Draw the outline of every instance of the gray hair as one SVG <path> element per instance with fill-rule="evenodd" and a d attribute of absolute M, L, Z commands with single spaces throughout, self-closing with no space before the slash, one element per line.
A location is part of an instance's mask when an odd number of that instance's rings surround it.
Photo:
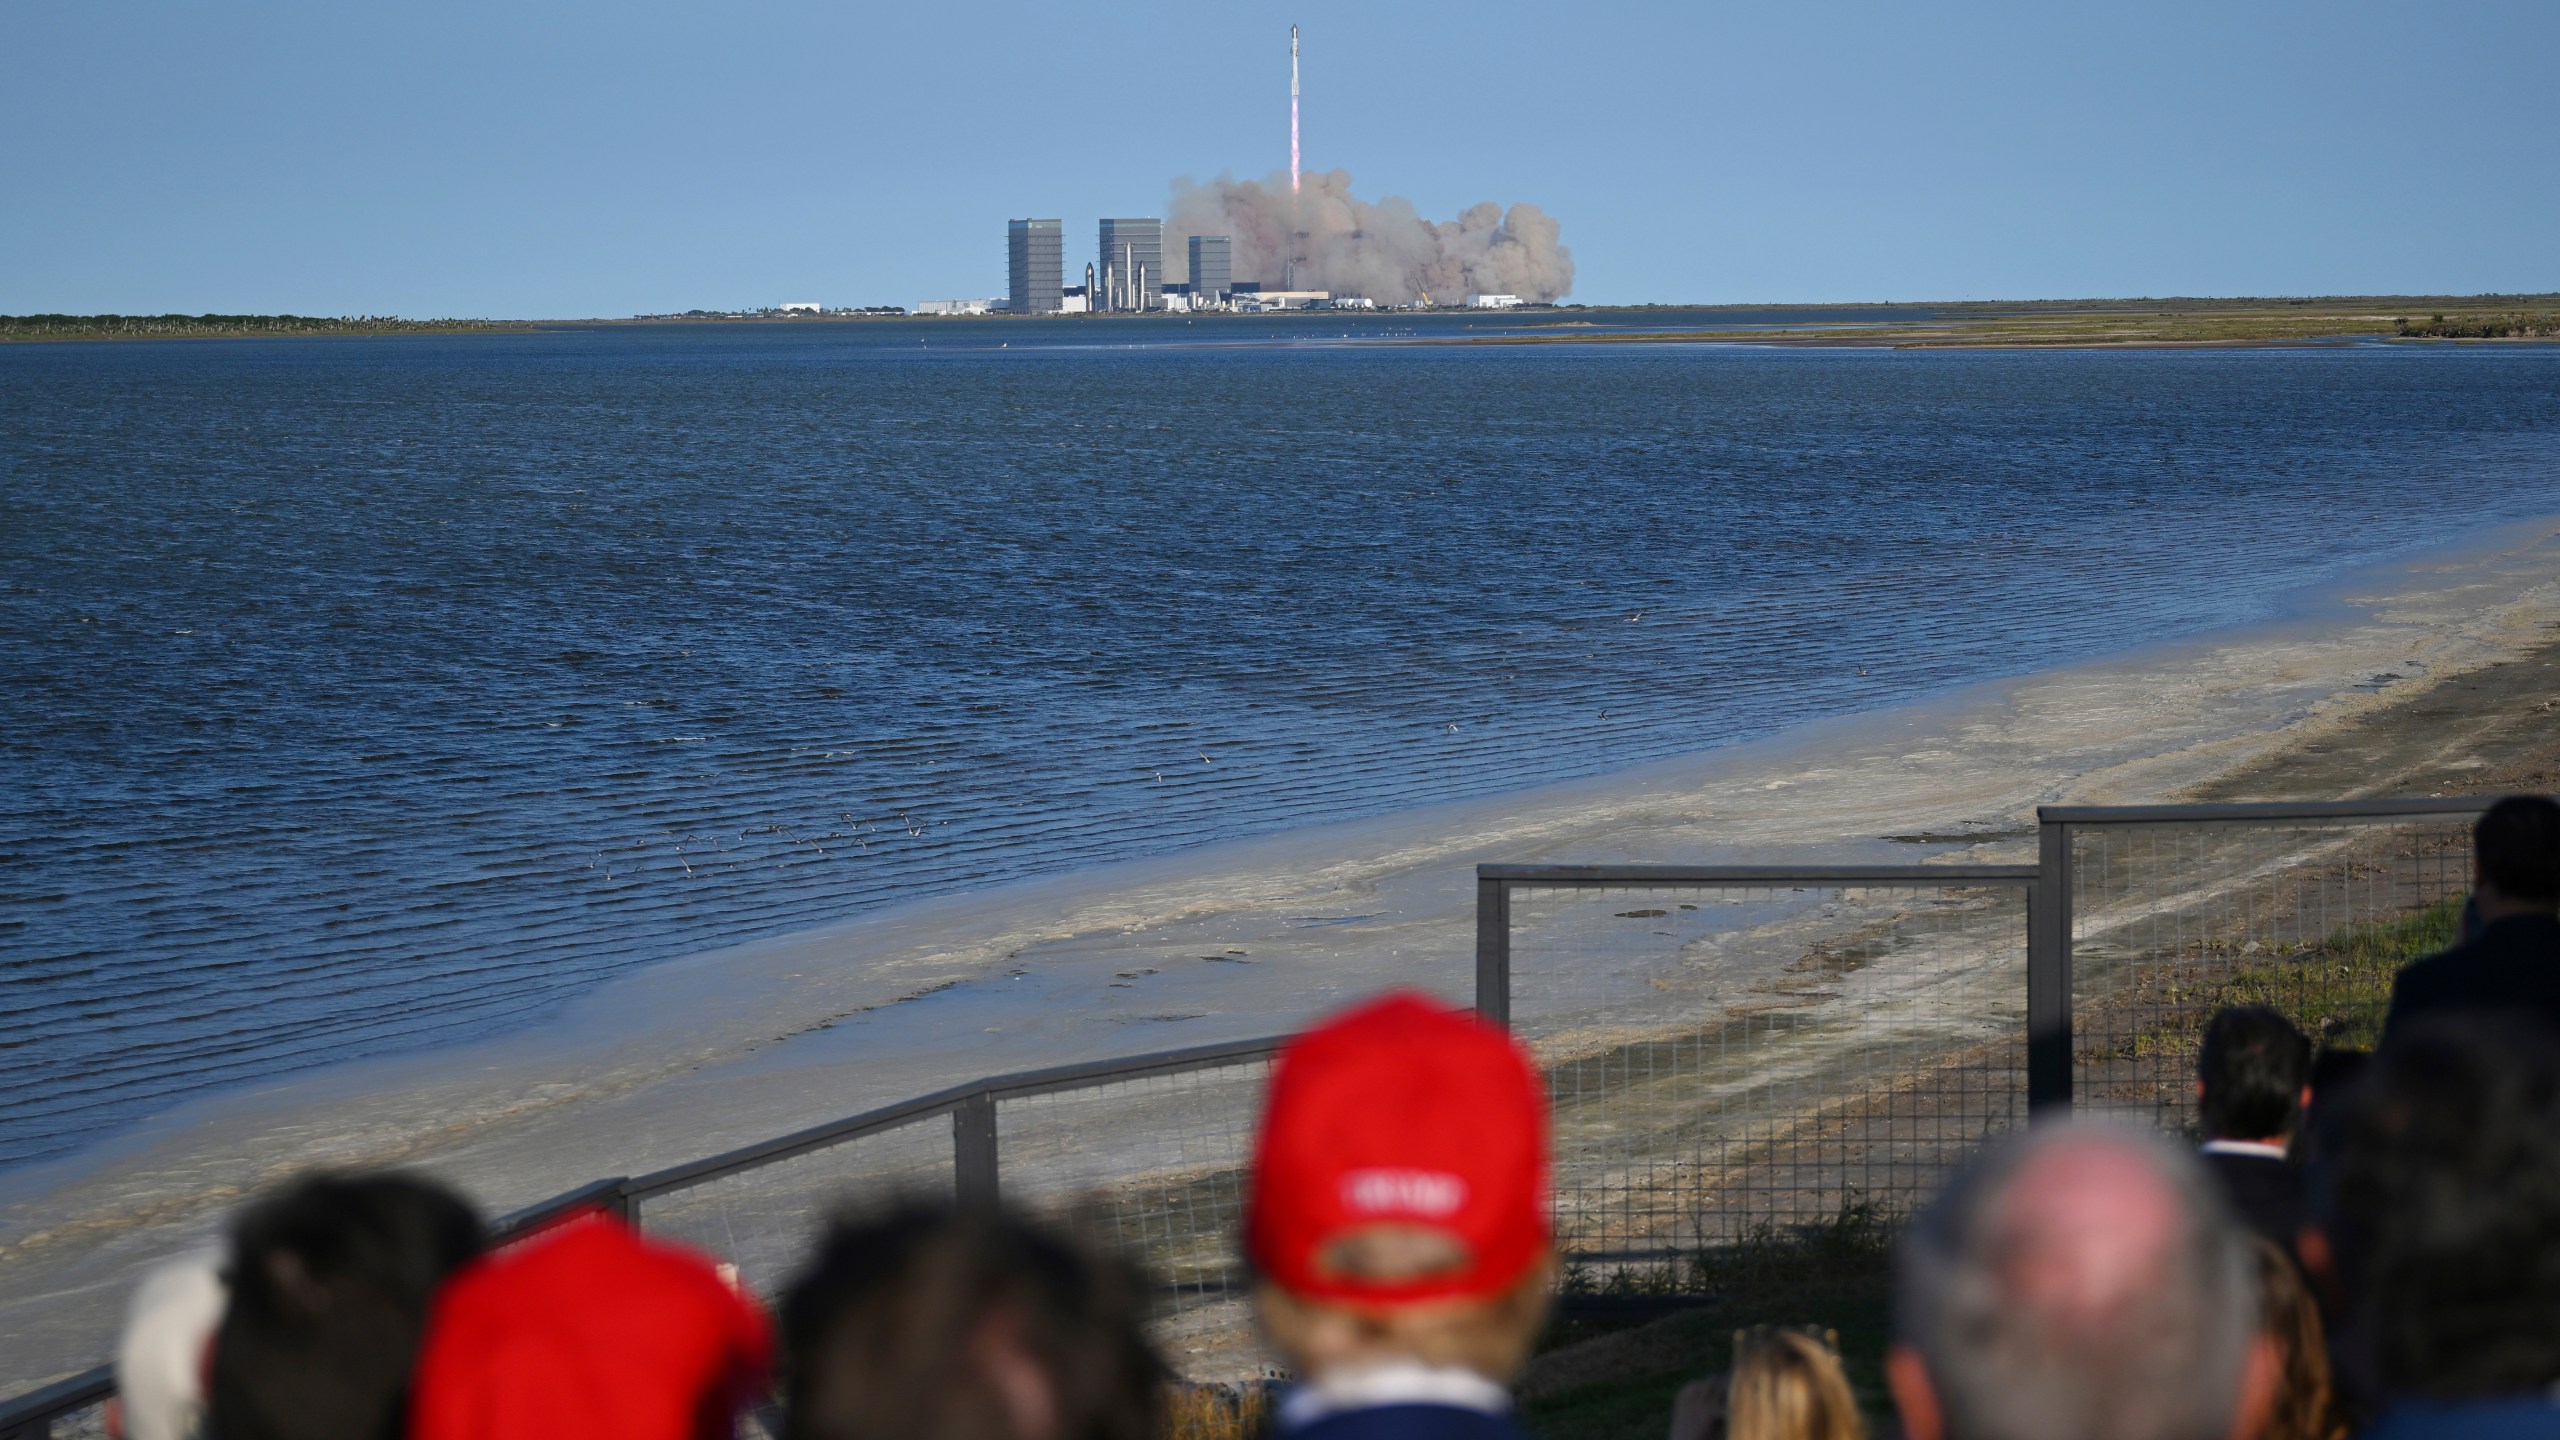
<path fill-rule="evenodd" d="M 2260 1314 L 2253 1259 L 2215 1184 L 2198 1161 L 2155 1136 L 2085 1121 L 2048 1123 L 1993 1145 L 1909 1227 L 1898 1246 L 1895 1323 L 1899 1338 L 1919 1351 L 1953 1440 L 2219 1440 L 2230 1431 Z M 2155 1210 L 2161 1233 L 2146 1239 L 2038 1209 L 2036 1188 L 2071 1184 L 2075 1170 L 2084 1182 L 2080 1199 L 2112 1193 Z M 2111 1186 L 2084 1183 L 2104 1170 L 2116 1172 Z"/>

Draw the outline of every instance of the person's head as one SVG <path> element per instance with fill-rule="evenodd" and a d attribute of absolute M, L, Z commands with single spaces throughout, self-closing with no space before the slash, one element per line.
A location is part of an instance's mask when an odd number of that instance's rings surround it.
<path fill-rule="evenodd" d="M 2252 1236 L 2250 1240 L 2257 1268 L 2262 1326 L 2276 1348 L 2280 1371 L 2259 1440 L 2337 1440 L 2342 1434 L 2319 1307 L 2291 1255 L 2267 1239 Z"/>
<path fill-rule="evenodd" d="M 1725 1396 L 1725 1432 L 1729 1440 L 1863 1440 L 1864 1424 L 1839 1358 L 1824 1342 L 1798 1331 L 1784 1330 L 1738 1338 Z"/>
<path fill-rule="evenodd" d="M 2484 922 L 2519 913 L 2551 913 L 2560 909 L 2560 803 L 2537 795 L 2499 799 L 2474 825 L 2475 903 Z"/>
<path fill-rule="evenodd" d="M 729 1440 L 740 1410 L 761 1394 L 770 1364 L 770 1337 L 763 1314 L 705 1256 L 637 1234 L 618 1219 L 592 1211 L 499 1248 L 453 1278 L 439 1298 L 417 1368 L 408 1440 Z"/>
<path fill-rule="evenodd" d="M 2250 1005 L 2223 1008 L 2212 1017 L 2202 1041 L 2198 1075 L 2200 1122 L 2206 1138 L 2255 1141 L 2281 1139 L 2291 1127 L 2308 1083 L 2313 1048 L 2304 1034 L 2270 1006 Z"/>
<path fill-rule="evenodd" d="M 2262 1415 L 2276 1375 L 2273 1347 L 2261 1333 L 2250 1253 L 2200 1162 L 2153 1137 L 2088 1122 L 2055 1122 L 1997 1143 L 1954 1181 L 1904 1233 L 1897 1254 L 1895 1344 L 1888 1356 L 1888 1379 L 1912 1440 L 2217 1440 L 2250 1433 Z"/>
<path fill-rule="evenodd" d="M 1165 1371 L 1143 1335 L 1144 1295 L 1132 1273 L 1047 1230 L 1001 1212 L 909 1203 L 877 1215 L 841 1217 L 830 1229 L 809 1269 L 792 1284 L 781 1304 L 788 1394 L 785 1440 L 1145 1440 L 1154 1433 Z"/>
<path fill-rule="evenodd" d="M 2335 1350 L 2362 1395 L 2457 1400 L 2542 1392 L 2560 1379 L 2560 1183 L 2560 1061 L 2546 1031 L 2478 1016 L 2426 1020 L 2384 1046 L 2333 1120 L 2318 1188 L 2316 1254 L 2331 1268 L 2344 1300 Z"/>
<path fill-rule="evenodd" d="M 227 1305 L 215 1336 L 208 1394 L 209 1427 L 224 1440 L 386 1440 L 399 1433 L 420 1340 L 439 1287 L 483 1248 L 481 1220 L 465 1202 L 440 1185 L 410 1176 L 391 1174 L 316 1174 L 247 1209 L 231 1231 Z"/>
<path fill-rule="evenodd" d="M 1275 1346 L 1307 1377 L 1397 1360 L 1468 1369 L 1505 1380 L 1523 1363 L 1545 1314 L 1553 1274 L 1548 1195 L 1547 1104 L 1543 1084 L 1527 1057 L 1504 1032 L 1474 1016 L 1413 994 L 1394 994 L 1355 1008 L 1297 1037 L 1278 1057 L 1258 1134 L 1247 1199 L 1244 1249 L 1258 1273 L 1260 1315 Z"/>

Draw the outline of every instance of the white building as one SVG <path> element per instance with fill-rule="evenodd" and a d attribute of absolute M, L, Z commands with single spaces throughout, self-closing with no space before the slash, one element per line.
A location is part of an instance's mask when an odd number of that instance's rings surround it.
<path fill-rule="evenodd" d="M 783 315 L 797 314 L 817 315 L 822 313 L 822 305 L 817 302 L 785 302 L 774 308 Z"/>
<path fill-rule="evenodd" d="M 993 299 L 956 299 L 920 302 L 917 308 L 918 315 L 986 315 L 999 308 L 1000 302 Z"/>
<path fill-rule="evenodd" d="M 1521 297 L 1509 294 L 1479 294 L 1469 296 L 1468 302 L 1469 308 L 1495 309 L 1507 309 L 1523 304 Z"/>
<path fill-rule="evenodd" d="M 1079 289 L 1061 296 L 1060 314 L 1082 314 L 1090 312 L 1090 297 Z"/>
<path fill-rule="evenodd" d="M 1247 310 L 1293 309 L 1311 308 L 1331 300 L 1330 291 L 1265 290 L 1257 292 L 1238 292 L 1232 298 L 1237 308 Z"/>

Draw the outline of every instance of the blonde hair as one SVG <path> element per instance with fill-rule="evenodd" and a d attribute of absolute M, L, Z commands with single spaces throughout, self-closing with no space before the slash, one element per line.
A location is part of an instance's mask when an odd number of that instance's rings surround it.
<path fill-rule="evenodd" d="M 1498 1381 L 1510 1381 L 1523 1367 L 1545 1322 L 1556 1272 L 1550 1255 L 1535 1263 L 1505 1292 L 1482 1299 L 1458 1299 L 1380 1308 L 1359 1307 L 1303 1297 L 1267 1281 L 1257 1289 L 1258 1311 L 1267 1339 L 1295 1371 L 1308 1377 L 1395 1360 L 1464 1368 Z"/>
<path fill-rule="evenodd" d="M 2319 1309 L 2290 1254 L 2265 1238 L 2255 1238 L 2263 1328 L 2280 1352 L 2279 1380 L 2267 1418 L 2259 1433 L 2260 1440 L 2341 1440 L 2347 1431 L 2338 1414 Z"/>
<path fill-rule="evenodd" d="M 1738 1333 L 1726 1404 L 1728 1440 L 1864 1440 L 1864 1423 L 1838 1357 L 1825 1341 L 1793 1329 L 1756 1334 Z"/>

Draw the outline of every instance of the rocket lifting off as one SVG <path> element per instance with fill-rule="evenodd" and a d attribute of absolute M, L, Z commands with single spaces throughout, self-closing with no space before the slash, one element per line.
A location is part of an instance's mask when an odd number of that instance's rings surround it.
<path fill-rule="evenodd" d="M 1291 74 L 1290 91 L 1291 107 L 1290 130 L 1290 174 L 1293 195 L 1299 192 L 1300 168 L 1299 125 L 1299 48 L 1298 27 L 1293 24 L 1291 31 Z"/>

